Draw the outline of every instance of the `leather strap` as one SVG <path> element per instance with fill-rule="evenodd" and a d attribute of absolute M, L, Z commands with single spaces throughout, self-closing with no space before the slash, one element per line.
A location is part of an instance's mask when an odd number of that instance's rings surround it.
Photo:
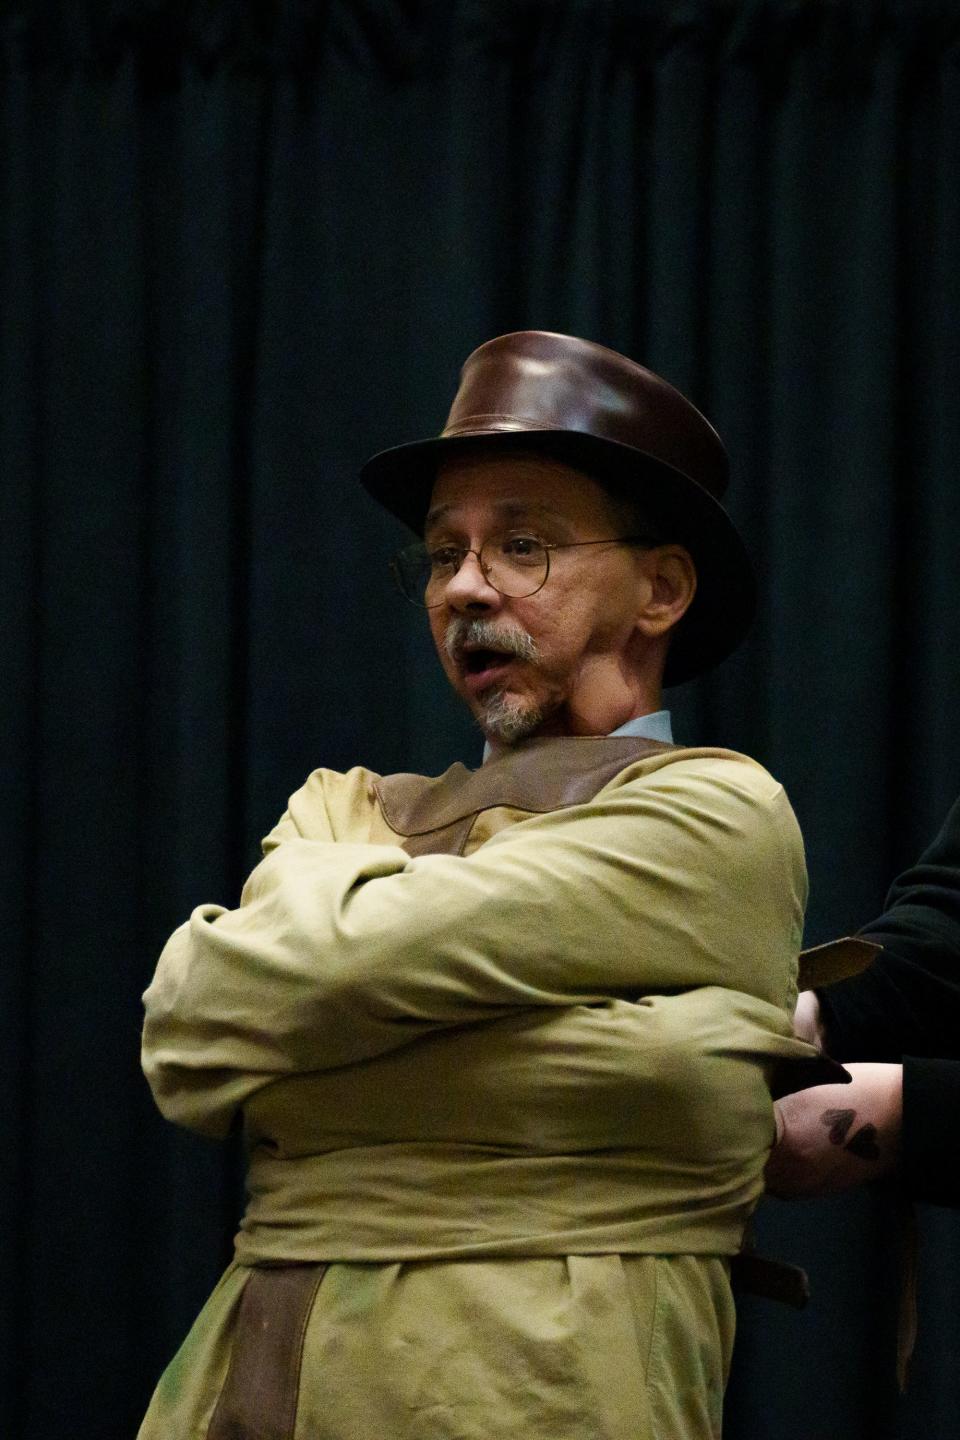
<path fill-rule="evenodd" d="M 533 814 L 546 813 L 588 801 L 630 764 L 650 756 L 675 752 L 682 748 L 640 737 L 562 737 L 526 742 L 473 771 L 458 763 L 435 779 L 412 774 L 398 774 L 380 778 L 374 788 L 383 815 L 391 829 L 403 837 L 402 846 L 412 856 L 432 853 L 461 854 L 478 813 L 486 809 L 509 807 Z"/>
<path fill-rule="evenodd" d="M 234 1331 L 230 1366 L 207 1432 L 207 1440 L 294 1440 L 302 1354 L 306 1327 L 318 1289 L 327 1267 L 325 1263 L 305 1263 L 279 1266 L 262 1266 L 252 1269 L 242 1294 Z"/>
<path fill-rule="evenodd" d="M 818 988 L 833 984 L 861 973 L 870 966 L 883 947 L 877 943 L 855 936 L 847 936 L 801 951 L 799 958 L 798 990 Z"/>

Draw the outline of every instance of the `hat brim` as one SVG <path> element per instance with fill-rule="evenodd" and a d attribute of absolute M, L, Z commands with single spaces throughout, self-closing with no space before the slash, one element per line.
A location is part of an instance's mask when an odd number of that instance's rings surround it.
<path fill-rule="evenodd" d="M 665 687 L 683 683 L 714 667 L 737 647 L 748 630 L 756 611 L 756 585 L 748 552 L 725 510 L 703 487 L 678 470 L 627 445 L 582 432 L 546 430 L 499 431 L 443 436 L 397 446 L 374 455 L 361 469 L 360 481 L 373 498 L 417 534 L 421 535 L 439 463 L 467 450 L 530 449 L 581 468 L 612 492 L 638 504 L 667 541 L 683 544 L 690 552 L 697 570 L 697 594 L 674 634 L 664 672 Z"/>

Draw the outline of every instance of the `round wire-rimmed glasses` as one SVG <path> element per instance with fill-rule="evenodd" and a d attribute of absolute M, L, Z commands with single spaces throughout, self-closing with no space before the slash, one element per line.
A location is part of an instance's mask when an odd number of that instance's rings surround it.
<path fill-rule="evenodd" d="M 655 545 L 659 543 L 653 536 L 631 535 L 574 542 L 548 543 L 528 535 L 510 534 L 486 540 L 479 550 L 447 544 L 430 546 L 422 542 L 416 542 L 402 549 L 389 564 L 401 594 L 421 608 L 434 608 L 443 603 L 445 586 L 458 572 L 467 555 L 475 555 L 485 579 L 490 586 L 507 598 L 528 598 L 543 588 L 549 577 L 551 551 L 605 544 L 640 544 Z"/>

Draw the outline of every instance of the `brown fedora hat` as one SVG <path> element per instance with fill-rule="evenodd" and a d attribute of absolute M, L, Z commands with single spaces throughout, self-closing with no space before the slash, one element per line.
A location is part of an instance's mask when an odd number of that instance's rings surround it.
<path fill-rule="evenodd" d="M 495 338 L 478 347 L 467 359 L 447 423 L 439 436 L 381 451 L 364 465 L 359 478 L 372 497 L 416 532 L 421 533 L 438 464 L 464 447 L 529 448 L 584 470 L 612 492 L 636 501 L 665 540 L 684 544 L 692 554 L 699 575 L 696 598 L 677 629 L 668 657 L 664 680 L 669 686 L 693 678 L 725 658 L 743 638 L 755 611 L 755 586 L 748 554 L 721 501 L 728 484 L 729 466 L 725 448 L 713 427 L 681 393 L 652 372 L 606 347 L 570 336 L 526 330 Z"/>

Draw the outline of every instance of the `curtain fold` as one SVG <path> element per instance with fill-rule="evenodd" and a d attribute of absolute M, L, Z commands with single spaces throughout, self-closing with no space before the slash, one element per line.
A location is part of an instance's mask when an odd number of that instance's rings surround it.
<path fill-rule="evenodd" d="M 133 1433 L 151 1387 L 223 1263 L 240 1205 L 237 1156 L 175 1133 L 154 1115 L 137 1066 L 140 997 L 165 936 L 202 900 L 234 904 L 260 838 L 314 765 L 435 771 L 479 755 L 479 739 L 444 685 L 418 614 L 392 593 L 384 562 L 405 536 L 358 491 L 356 468 L 374 450 L 439 430 L 463 359 L 484 338 L 524 326 L 572 331 L 626 351 L 688 391 L 725 435 L 733 459 L 732 511 L 757 560 L 763 600 L 751 639 L 722 669 L 672 696 L 680 737 L 752 752 L 786 783 L 807 836 L 811 943 L 873 917 L 893 872 L 923 847 L 960 787 L 955 731 L 960 698 L 958 335 L 960 331 L 960 16 L 947 0 L 307 0 L 46 4 L 15 0 L 0 14 L 0 657 L 0 719 L 11 758 L 2 770 L 0 1108 L 0 1433 L 49 1440 L 110 1440 Z M 767 1246 L 811 1269 L 815 1298 L 804 1316 L 745 1305 L 726 1431 L 735 1440 L 919 1437 L 956 1410 L 959 1383 L 945 1353 L 950 1299 L 928 1255 L 915 1379 L 904 1402 L 894 1398 L 890 1216 L 882 1195 L 762 1211 Z M 952 1215 L 924 1221 L 947 1266 L 960 1265 Z"/>
<path fill-rule="evenodd" d="M 400 77 L 432 70 L 439 31 L 451 28 L 502 55 L 544 61 L 575 38 L 607 45 L 649 66 L 671 45 L 688 41 L 724 60 L 762 55 L 774 70 L 807 44 L 819 45 L 826 66 L 858 70 L 864 84 L 870 85 L 872 50 L 879 37 L 894 41 L 906 60 L 924 54 L 956 59 L 960 22 L 953 0 L 452 0 L 264 0 L 79 0 L 67 7 L 53 0 L 7 0 L 3 25 L 18 54 L 30 65 L 48 65 L 58 71 L 97 68 L 110 71 L 131 53 L 156 73 L 169 78 L 185 60 L 199 64 L 207 73 L 219 64 L 265 71 L 293 71 L 312 76 L 325 50 L 333 46 L 348 63 Z"/>

